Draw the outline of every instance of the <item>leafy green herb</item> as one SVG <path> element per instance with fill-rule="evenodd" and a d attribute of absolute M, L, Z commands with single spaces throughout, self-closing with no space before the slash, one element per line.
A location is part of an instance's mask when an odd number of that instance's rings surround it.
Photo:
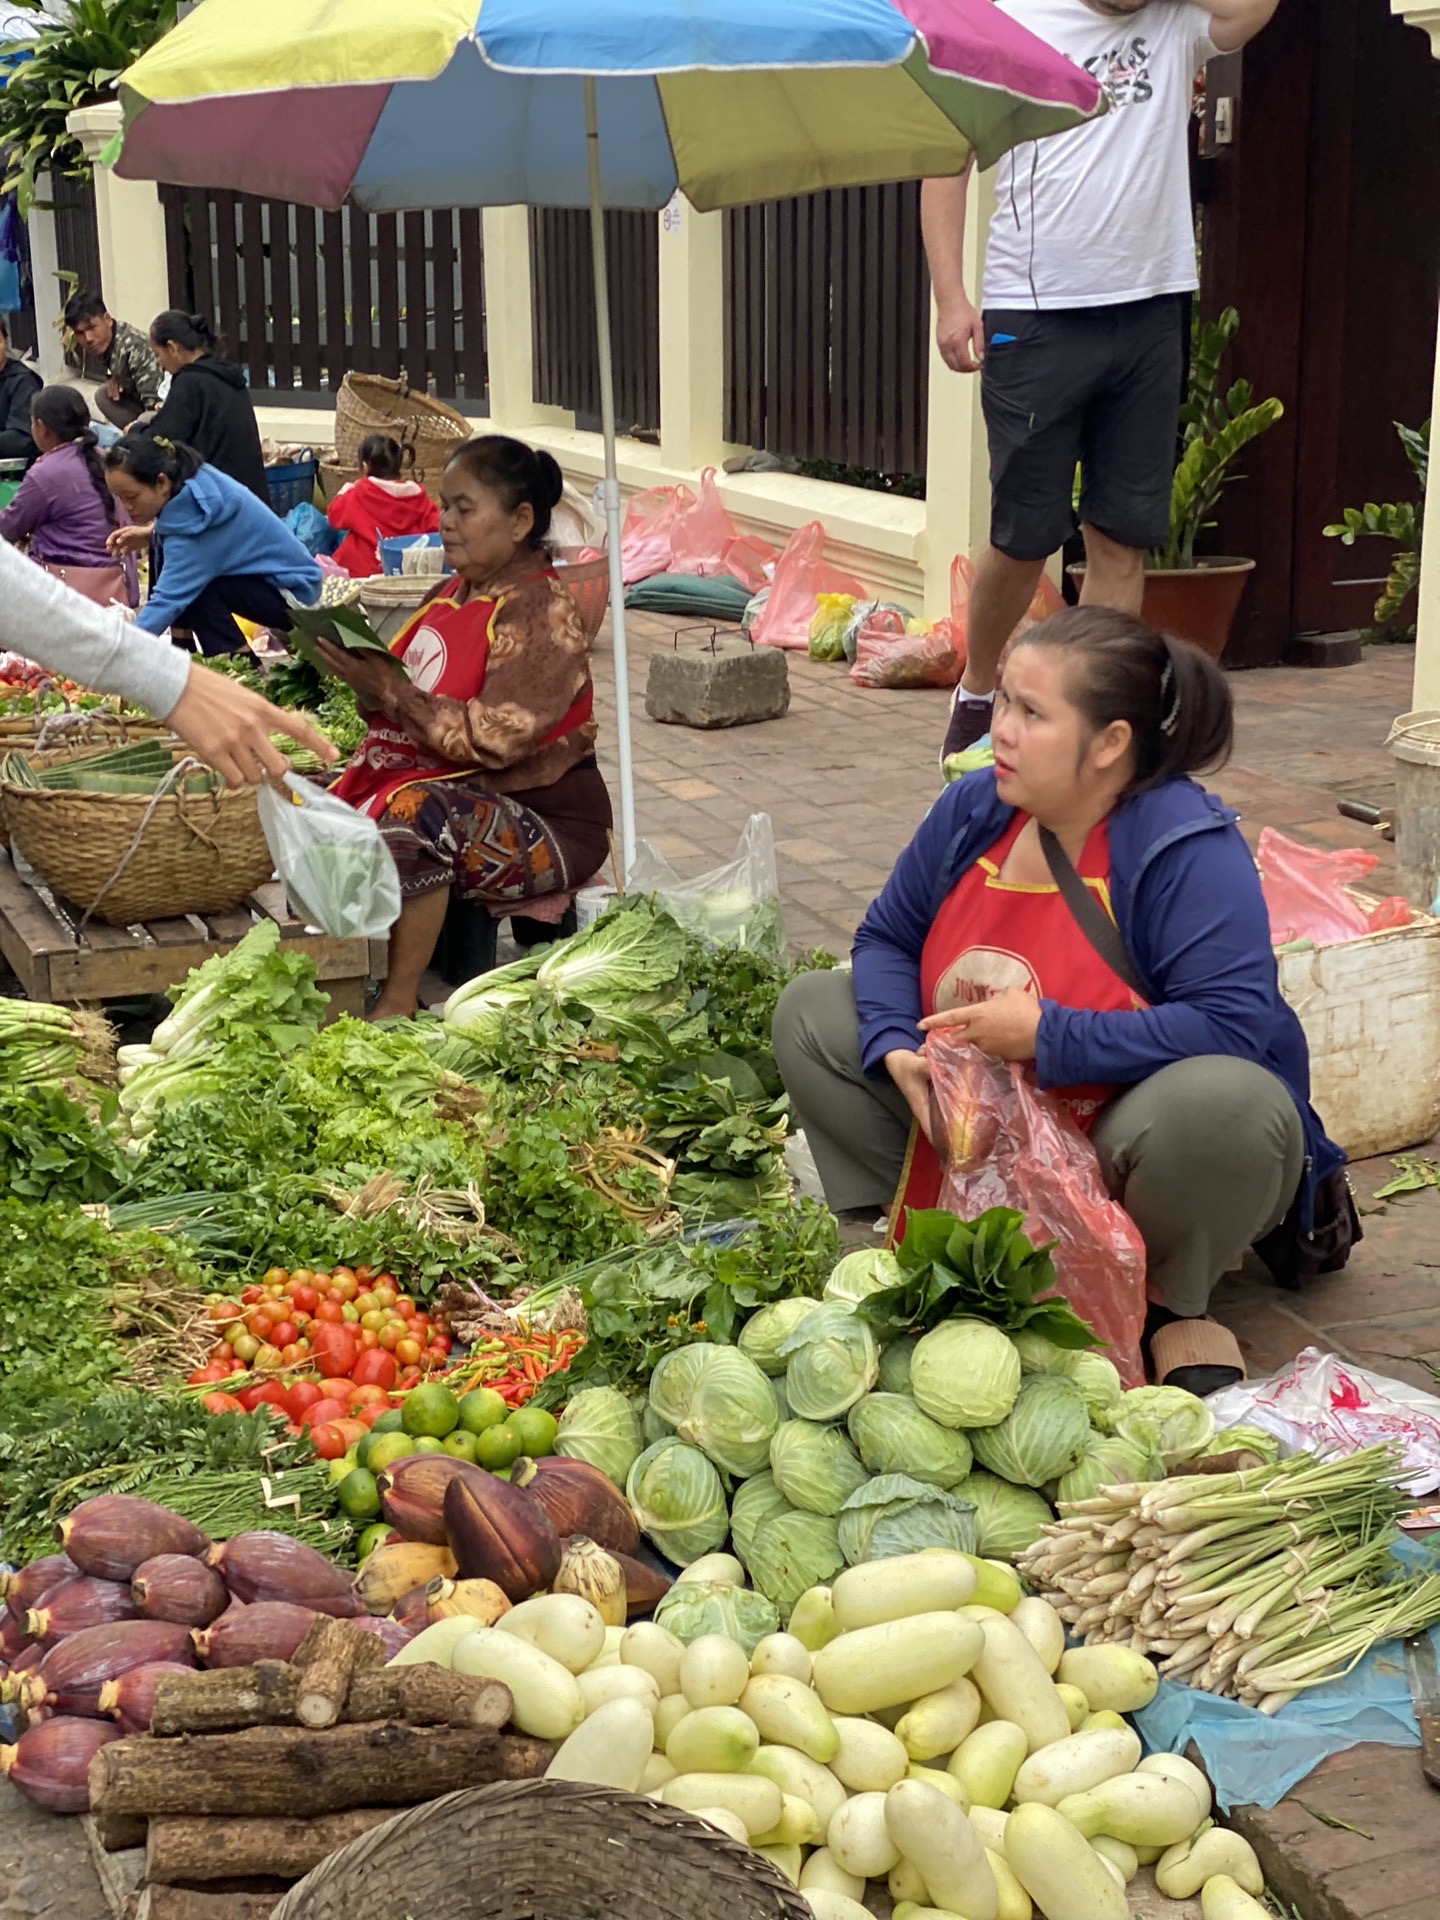
<path fill-rule="evenodd" d="M 896 1257 L 905 1277 L 900 1284 L 875 1292 L 858 1303 L 857 1313 L 887 1334 L 921 1331 L 954 1316 L 979 1317 L 1009 1332 L 1029 1327 L 1062 1348 L 1079 1349 L 1096 1345 L 1094 1330 L 1053 1289 L 1057 1278 L 1048 1248 L 1035 1248 L 1023 1232 L 1024 1215 L 1012 1209 L 992 1208 L 970 1223 L 940 1209 L 911 1211 Z"/>
<path fill-rule="evenodd" d="M 87 1204 L 102 1202 L 111 1196 L 126 1176 L 126 1164 L 117 1146 L 86 1109 L 53 1087 L 34 1086 L 26 1088 L 6 1087 L 0 1105 L 0 1161 L 4 1164 L 8 1192 L 15 1198 Z"/>
<path fill-rule="evenodd" d="M 1397 1177 L 1375 1191 L 1373 1198 L 1378 1201 L 1422 1190 L 1428 1187 L 1440 1188 L 1440 1162 L 1418 1155 L 1396 1155 L 1392 1162 L 1398 1170 Z"/>

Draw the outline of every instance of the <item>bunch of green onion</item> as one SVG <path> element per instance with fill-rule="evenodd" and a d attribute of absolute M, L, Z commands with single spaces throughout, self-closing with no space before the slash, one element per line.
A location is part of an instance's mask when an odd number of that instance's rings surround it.
<path fill-rule="evenodd" d="M 113 1035 L 103 1017 L 48 1004 L 0 997 L 0 1085 L 15 1087 L 50 1085 L 59 1086 L 79 1075 L 107 1079 L 113 1070 Z"/>
<path fill-rule="evenodd" d="M 1402 1486 L 1399 1450 L 1380 1445 L 1324 1463 L 1307 1455 L 1239 1472 L 1102 1488 L 1095 1497 L 1061 1507 L 1061 1518 L 1016 1563 L 1054 1604 L 1073 1633 L 1089 1643 L 1118 1643 L 1157 1660 L 1163 1675 L 1273 1713 L 1304 1689 L 1342 1676 L 1380 1641 L 1413 1634 L 1440 1620 L 1440 1575 L 1401 1577 L 1392 1553 L 1396 1517 L 1414 1503 Z"/>

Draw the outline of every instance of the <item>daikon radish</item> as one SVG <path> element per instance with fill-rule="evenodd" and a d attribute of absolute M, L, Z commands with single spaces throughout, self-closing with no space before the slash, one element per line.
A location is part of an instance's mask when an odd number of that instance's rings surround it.
<path fill-rule="evenodd" d="M 836 1779 L 852 1792 L 885 1791 L 907 1775 L 910 1762 L 908 1754 L 898 1737 L 873 1721 L 856 1717 L 836 1716 L 833 1720 L 839 1739 L 839 1748 L 828 1766 Z"/>
<path fill-rule="evenodd" d="M 1083 1692 L 1093 1709 L 1130 1713 L 1147 1706 L 1155 1696 L 1159 1681 L 1158 1670 L 1152 1662 L 1132 1649 L 1113 1645 L 1074 1647 L 1063 1654 L 1058 1665 L 1058 1680 L 1076 1686 Z"/>
<path fill-rule="evenodd" d="M 750 1679 L 739 1700 L 740 1711 L 749 1716 L 766 1742 L 793 1747 L 821 1764 L 828 1764 L 839 1750 L 840 1738 L 818 1694 L 809 1686 L 787 1674 L 765 1674 Z"/>
<path fill-rule="evenodd" d="M 1134 1771 L 1141 1760 L 1141 1741 L 1133 1729 L 1127 1727 L 1121 1732 L 1076 1733 L 1049 1745 L 1024 1760 L 1016 1774 L 1013 1787 L 1016 1800 L 1055 1806 L 1068 1795 L 1085 1792 L 1109 1779 Z"/>
<path fill-rule="evenodd" d="M 684 1649 L 680 1664 L 680 1692 L 692 1708 L 732 1706 L 738 1702 L 750 1678 L 750 1667 L 740 1646 L 725 1635 L 709 1634 L 698 1637 Z"/>
<path fill-rule="evenodd" d="M 1004 1856 L 1016 1878 L 1047 1920 L 1131 1920 L 1128 1899 L 1104 1862 L 1075 1828 L 1057 1811 L 1036 1803 L 1017 1807 L 1006 1820 Z"/>
<path fill-rule="evenodd" d="M 741 1819 L 752 1838 L 766 1832 L 778 1823 L 783 1807 L 783 1795 L 774 1782 L 756 1775 L 737 1773 L 694 1773 L 677 1776 L 662 1787 L 659 1797 L 662 1802 L 696 1812 L 709 1807 L 723 1807 Z"/>
<path fill-rule="evenodd" d="M 863 1879 L 884 1878 L 896 1864 L 901 1854 L 889 1831 L 886 1820 L 886 1795 L 878 1792 L 858 1793 L 846 1802 L 833 1817 L 827 1830 L 826 1845 L 841 1867 Z"/>
<path fill-rule="evenodd" d="M 814 1687 L 826 1708 L 833 1713 L 855 1715 L 906 1704 L 950 1684 L 964 1675 L 981 1655 L 986 1639 L 980 1627 L 954 1612 L 932 1611 L 846 1633 L 813 1654 Z M 1016 1630 L 1009 1629 L 1038 1669 L 1038 1661 Z M 1065 1720 L 1057 1698 L 1054 1709 Z"/>
<path fill-rule="evenodd" d="M 998 1920 L 999 1892 L 984 1849 L 961 1808 L 930 1786 L 908 1779 L 894 1786 L 885 1797 L 886 1826 L 900 1853 L 917 1867 L 934 1903 L 965 1920 Z"/>
<path fill-rule="evenodd" d="M 1162 1856 L 1155 1869 L 1156 1884 L 1163 1895 L 1179 1901 L 1191 1897 L 1217 1876 L 1226 1876 L 1248 1894 L 1257 1897 L 1264 1892 L 1264 1876 L 1252 1847 L 1240 1834 L 1212 1826 L 1192 1840 L 1173 1846 Z"/>
<path fill-rule="evenodd" d="M 958 1609 L 972 1600 L 977 1584 L 976 1572 L 964 1554 L 944 1550 L 932 1550 L 866 1562 L 843 1571 L 831 1588 L 834 1617 L 842 1633 L 926 1613 Z"/>
<path fill-rule="evenodd" d="M 617 1698 L 596 1710 L 564 1741 L 546 1771 L 545 1778 L 581 1782 L 617 1788 L 638 1793 L 652 1752 L 653 1720 L 647 1709 L 637 1701 Z"/>
<path fill-rule="evenodd" d="M 1029 1642 L 1009 1618 L 987 1618 L 982 1627 L 983 1644 L 970 1669 L 970 1676 L 999 1717 L 1023 1728 L 1030 1753 L 1069 1735 L 1069 1716 L 1044 1665 Z"/>
<path fill-rule="evenodd" d="M 978 1690 L 970 1678 L 962 1677 L 950 1685 L 917 1699 L 896 1724 L 895 1732 L 912 1760 L 923 1761 L 954 1752 L 978 1723 L 981 1703 Z"/>
<path fill-rule="evenodd" d="M 964 1787 L 973 1807 L 1002 1808 L 1011 1795 L 1019 1768 L 1026 1756 L 1027 1742 L 1023 1728 L 1005 1720 L 996 1720 L 975 1729 L 952 1757 L 948 1770 Z"/>

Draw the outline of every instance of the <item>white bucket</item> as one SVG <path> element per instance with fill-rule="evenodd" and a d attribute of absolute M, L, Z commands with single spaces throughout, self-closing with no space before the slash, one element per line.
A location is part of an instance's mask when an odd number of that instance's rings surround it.
<path fill-rule="evenodd" d="M 1440 710 L 1424 710 L 1405 714 L 1395 721 L 1386 744 L 1396 763 L 1396 794 L 1395 817 L 1397 868 L 1400 890 L 1413 906 L 1440 913 Z"/>
<path fill-rule="evenodd" d="M 575 905 L 577 920 L 577 930 L 583 930 L 594 923 L 604 912 L 616 897 L 616 889 L 607 883 L 597 883 L 578 890 L 575 896 Z"/>

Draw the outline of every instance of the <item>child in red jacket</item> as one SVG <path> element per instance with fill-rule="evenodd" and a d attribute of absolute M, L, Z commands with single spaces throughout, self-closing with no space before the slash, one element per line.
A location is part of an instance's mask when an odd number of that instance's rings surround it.
<path fill-rule="evenodd" d="M 438 532 L 440 512 L 419 482 L 403 477 L 407 465 L 413 465 L 413 448 L 404 448 L 390 436 L 376 434 L 363 441 L 359 450 L 361 477 L 341 490 L 329 507 L 328 518 L 331 526 L 348 534 L 334 556 L 335 562 L 354 578 L 372 577 L 383 571 L 379 550 L 380 539 Z"/>

